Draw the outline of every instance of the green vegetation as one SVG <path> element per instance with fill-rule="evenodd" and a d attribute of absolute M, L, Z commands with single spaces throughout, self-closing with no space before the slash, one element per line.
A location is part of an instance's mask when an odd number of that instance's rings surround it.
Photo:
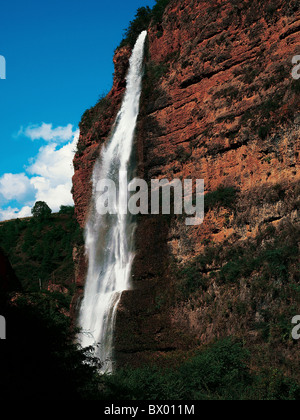
<path fill-rule="evenodd" d="M 166 74 L 168 70 L 168 66 L 162 63 L 160 64 L 156 64 L 150 62 L 150 63 L 146 64 L 145 68 L 145 72 L 143 80 L 143 95 L 144 101 L 148 101 L 151 97 L 151 100 L 161 97 L 162 95 L 160 91 L 156 89 L 153 89 L 153 86 L 156 86 L 158 81 Z"/>
<path fill-rule="evenodd" d="M 136 13 L 134 20 L 130 22 L 128 29 L 124 32 L 124 38 L 121 43 L 119 47 L 120 48 L 127 45 L 133 47 L 139 35 L 142 31 L 147 30 L 151 22 L 154 25 L 159 25 L 162 21 L 163 15 L 166 8 L 170 2 L 170 0 L 156 0 L 156 4 L 154 6 L 152 10 L 147 6 L 139 8 Z M 162 35 L 161 31 L 157 31 L 160 37 Z"/>
<path fill-rule="evenodd" d="M 298 257 L 298 249 L 296 241 L 292 241 L 283 245 L 281 237 L 279 241 L 276 237 L 273 241 L 265 245 L 265 248 L 257 248 L 260 250 L 255 249 L 258 241 L 246 248 L 237 248 L 232 250 L 230 256 L 230 261 L 223 266 L 217 276 L 219 282 L 224 283 L 235 283 L 244 278 L 248 279 L 255 273 L 259 273 L 262 279 L 276 279 L 279 281 L 286 282 L 292 273 L 292 270 L 290 266 L 296 262 Z"/>
<path fill-rule="evenodd" d="M 266 15 L 266 19 L 268 20 L 273 17 L 278 8 L 277 4 L 275 3 L 271 3 L 266 6 L 266 12 L 265 10 Z"/>
<path fill-rule="evenodd" d="M 214 99 L 226 98 L 227 101 L 230 106 L 234 100 L 237 99 L 240 93 L 240 91 L 236 88 L 232 86 L 230 86 L 230 87 L 222 89 L 214 94 Z"/>
<path fill-rule="evenodd" d="M 157 64 L 156 64 L 151 63 L 147 65 L 146 73 L 147 71 L 147 76 L 150 80 L 152 84 L 153 83 L 157 82 L 167 73 L 168 69 L 168 65 L 163 63 Z M 153 89 L 153 84 L 152 87 Z"/>
<path fill-rule="evenodd" d="M 258 68 L 253 68 L 252 66 L 248 66 L 243 69 L 242 77 L 242 81 L 246 84 L 250 84 L 253 83 L 260 73 L 260 69 Z"/>
<path fill-rule="evenodd" d="M 191 149 L 187 150 L 186 149 L 184 146 L 178 146 L 176 149 L 176 157 L 175 159 L 179 161 L 182 164 L 186 163 L 191 157 L 192 153 Z"/>
<path fill-rule="evenodd" d="M 200 291 L 206 291 L 209 285 L 209 279 L 207 274 L 210 270 L 210 267 L 212 267 L 212 272 L 215 267 L 215 262 L 217 258 L 220 251 L 218 247 L 207 247 L 204 253 L 198 256 L 192 261 L 187 264 L 181 269 L 177 272 L 178 284 L 179 298 L 184 300 L 189 299 L 192 295 L 196 294 Z"/>
<path fill-rule="evenodd" d="M 277 85 L 290 77 L 289 67 L 288 66 L 283 64 L 279 64 L 276 68 L 275 71 L 275 75 L 272 76 L 264 82 L 264 88 L 267 90 L 271 88 L 272 87 L 276 87 Z"/>
<path fill-rule="evenodd" d="M 250 370 L 250 362 L 253 357 L 243 343 L 231 338 L 225 338 L 208 347 L 196 351 L 194 355 L 186 355 L 184 362 L 177 363 L 175 368 L 164 368 L 154 364 L 146 367 L 121 369 L 109 376 L 97 374 L 101 363 L 93 358 L 91 349 L 82 350 L 74 340 L 77 331 L 71 328 L 70 320 L 67 314 L 70 307 L 70 294 L 37 289 L 35 282 L 22 280 L 24 291 L 14 299 L 13 305 L 8 305 L 2 312 L 10 326 L 10 339 L 1 342 L 1 359 L 0 364 L 2 383 L 1 395 L 7 399 L 62 400 L 230 400 L 296 400 L 300 398 L 300 387 L 293 379 L 285 376 L 282 371 L 272 368 L 267 369 L 257 368 Z M 299 231 L 288 232 L 269 229 L 256 239 L 240 247 L 226 247 L 226 251 L 219 247 L 208 247 L 203 255 L 198 256 L 195 261 L 181 271 L 181 293 L 196 296 L 199 291 L 206 292 L 209 286 L 211 275 L 219 284 L 236 283 L 245 276 L 249 279 L 257 272 L 261 275 L 264 294 L 266 283 L 280 280 L 290 288 L 290 293 L 299 295 L 299 286 L 295 283 L 297 266 Z M 72 216 L 74 209 L 69 206 L 62 206 L 59 215 L 50 215 L 48 219 L 17 220 L 0 224 L 1 245 L 12 255 L 20 249 L 29 238 L 35 238 L 36 244 L 26 248 L 27 252 L 37 253 L 44 234 L 47 239 L 47 250 L 52 252 L 53 242 L 60 250 L 62 234 L 70 239 L 63 245 L 71 250 L 71 244 L 78 243 L 75 232 L 77 228 Z M 265 320 L 255 326 L 261 337 L 271 343 L 277 333 L 284 341 L 289 339 L 290 327 L 281 313 L 275 318 L 268 308 L 264 312 Z M 211 203 L 233 205 L 232 193 L 220 188 Z M 244 316 L 250 311 L 246 303 L 239 301 L 236 306 L 237 313 Z M 28 259 L 33 268 L 41 259 L 32 256 Z M 164 296 L 160 295 L 156 301 L 157 308 L 164 304 Z M 281 291 L 288 300 L 288 288 Z M 25 279 L 34 278 L 29 271 Z M 259 287 L 254 280 L 252 288 Z M 252 300 L 251 305 L 257 304 Z"/>
<path fill-rule="evenodd" d="M 272 97 L 268 99 L 263 103 L 261 104 L 260 108 L 262 117 L 268 119 L 271 117 L 271 114 L 276 112 L 282 105 L 283 95 L 277 93 Z"/>
<path fill-rule="evenodd" d="M 293 80 L 291 87 L 292 91 L 297 94 L 300 94 L 300 80 Z"/>
<path fill-rule="evenodd" d="M 91 108 L 86 110 L 83 115 L 79 124 L 80 132 L 82 136 L 90 130 L 93 126 L 95 122 L 100 121 L 101 117 L 104 118 L 107 116 L 107 112 L 111 104 L 111 100 L 108 98 L 106 93 L 104 93 L 100 96 L 96 105 Z M 82 155 L 86 147 L 86 143 L 81 143 L 80 138 L 77 145 L 77 154 Z"/>
<path fill-rule="evenodd" d="M 45 220 L 48 219 L 52 212 L 52 211 L 46 203 L 41 201 L 38 201 L 34 206 L 31 211 L 32 214 L 35 219 Z"/>
<path fill-rule="evenodd" d="M 167 94 L 163 89 L 159 88 L 153 88 L 158 85 L 159 80 L 167 73 L 169 69 L 168 65 L 164 63 L 156 64 L 152 62 L 148 62 L 145 66 L 145 71 L 143 79 L 142 102 L 143 104 L 147 105 L 147 110 L 149 114 L 155 110 L 156 110 L 156 102 L 157 100 L 162 107 L 169 102 L 169 98 Z"/>
<path fill-rule="evenodd" d="M 25 290 L 35 291 L 39 290 L 40 284 L 46 289 L 50 281 L 68 288 L 73 281 L 74 273 L 73 260 L 72 255 L 74 246 L 83 244 L 82 232 L 74 216 L 74 207 L 62 206 L 59 214 L 49 214 L 48 206 L 42 205 L 35 206 L 35 217 L 22 220 L 13 220 L 0 224 L 0 246 L 8 256 L 15 271 Z"/>
<path fill-rule="evenodd" d="M 267 138 L 271 131 L 271 125 L 264 125 L 260 127 L 259 128 L 258 134 L 261 139 L 264 140 Z"/>
<path fill-rule="evenodd" d="M 76 331 L 72 326 L 68 315 L 74 290 L 74 268 L 72 256 L 73 247 L 82 244 L 82 233 L 74 217 L 74 206 L 61 206 L 59 214 L 52 214 L 46 203 L 37 203 L 33 210 L 34 217 L 0 223 L 0 245 L 9 258 L 21 284 L 11 302 L 1 305 L 1 315 L 5 316 L 8 327 L 7 340 L 0 340 L 0 361 L 1 381 L 0 390 L 2 398 L 10 400 L 64 400 L 99 399 L 97 370 L 100 362 L 94 359 L 90 349 L 83 350 L 74 342 Z M 49 282 L 62 287 L 63 293 L 57 292 L 61 288 L 48 289 Z"/>
<path fill-rule="evenodd" d="M 146 7 L 142 7 L 137 10 L 134 20 L 130 22 L 128 29 L 125 31 L 124 38 L 121 43 L 120 46 L 121 47 L 128 45 L 132 46 L 133 47 L 140 33 L 148 28 L 152 17 L 152 13 L 150 8 L 148 6 Z"/>
<path fill-rule="evenodd" d="M 205 251 L 176 271 L 175 270 L 176 286 L 174 298 L 177 303 L 182 302 L 191 310 L 195 318 L 199 312 L 199 322 L 204 322 L 203 333 L 211 328 L 226 337 L 232 326 L 239 337 L 245 337 L 245 346 L 251 350 L 251 366 L 256 366 L 255 371 L 263 370 L 254 380 L 251 387 L 253 393 L 247 391 L 241 398 L 283 399 L 299 398 L 299 373 L 298 364 L 294 355 L 296 350 L 291 335 L 291 320 L 298 311 L 300 300 L 299 273 L 299 248 L 300 228 L 286 221 L 276 227 L 270 224 L 266 227 L 262 227 L 256 237 L 236 242 L 232 237 L 220 246 L 207 240 Z M 257 193 L 256 203 L 275 203 L 279 201 L 293 206 L 293 197 L 290 190 L 284 189 L 284 185 L 276 185 L 262 195 Z M 246 329 L 251 330 L 251 337 L 243 334 Z M 241 205 L 237 203 L 235 210 L 238 212 Z M 297 387 L 297 396 L 293 394 Z M 292 378 L 297 378 L 298 384 Z M 256 338 L 252 340 L 254 333 Z M 268 360 L 272 360 L 269 366 Z M 225 399 L 230 398 L 228 394 Z"/>
<path fill-rule="evenodd" d="M 280 116 L 279 110 L 283 107 L 284 103 L 283 99 L 284 95 L 281 91 L 271 96 L 258 106 L 254 108 L 247 110 L 242 117 L 241 120 L 242 125 L 249 123 L 251 124 L 251 130 L 256 131 L 260 138 L 264 141 L 271 133 L 272 129 L 278 122 L 278 116 Z M 291 117 L 294 113 L 294 110 L 290 115 Z"/>
<path fill-rule="evenodd" d="M 90 349 L 81 350 L 75 343 L 75 331 L 71 329 L 70 319 L 63 314 L 69 310 L 69 303 L 62 294 L 45 292 L 39 293 L 22 294 L 14 300 L 14 304 L 9 306 L 1 312 L 6 318 L 9 327 L 7 340 L 1 340 L 0 346 L 1 352 L 0 366 L 1 374 L 1 383 L 0 387 L 1 397 L 7 400 L 76 400 L 99 399 L 97 368 L 99 364 L 92 356 Z"/>
<path fill-rule="evenodd" d="M 298 244 L 300 231 L 295 228 L 287 228 L 280 232 L 271 226 L 266 231 L 261 233 L 256 239 L 248 240 L 245 244 L 238 246 L 228 245 L 225 252 L 224 247 L 215 246 L 207 247 L 204 253 L 198 256 L 191 262 L 178 272 L 178 288 L 183 298 L 187 298 L 198 291 L 206 290 L 213 278 L 219 285 L 230 284 L 239 284 L 242 279 L 250 280 L 252 276 L 258 275 L 261 280 L 261 284 L 265 285 L 270 282 L 279 281 L 280 283 L 287 284 L 289 280 L 297 276 Z"/>
<path fill-rule="evenodd" d="M 287 378 L 279 371 L 267 371 L 251 372 L 247 364 L 250 355 L 247 349 L 239 342 L 229 338 L 217 342 L 213 345 L 199 352 L 176 369 L 162 369 L 154 367 L 147 367 L 136 369 L 124 369 L 109 377 L 104 377 L 104 398 L 108 400 L 188 400 L 296 400 L 300 398 L 300 386 L 292 380 Z"/>
<path fill-rule="evenodd" d="M 217 209 L 221 207 L 232 209 L 234 205 L 236 200 L 238 191 L 235 187 L 226 187 L 220 186 L 216 191 L 208 193 L 205 196 L 205 211 L 208 211 L 216 208 Z"/>
<path fill-rule="evenodd" d="M 210 346 L 196 352 L 174 368 L 161 368 L 154 365 L 137 368 L 127 368 L 118 370 L 112 375 L 99 375 L 98 370 L 101 365 L 92 355 L 91 349 L 82 350 L 74 341 L 76 331 L 70 329 L 70 320 L 62 313 L 68 308 L 60 296 L 46 293 L 26 294 L 18 298 L 14 305 L 5 309 L 5 316 L 9 323 L 11 332 L 9 339 L 1 342 L 1 396 L 7 400 L 103 400 L 108 401 L 129 400 L 153 400 L 157 401 L 184 400 L 298 400 L 300 396 L 300 387 L 294 380 L 286 377 L 280 370 L 269 369 L 250 371 L 249 364 L 251 354 L 244 344 L 233 338 L 222 339 Z"/>
<path fill-rule="evenodd" d="M 154 24 L 158 24 L 161 23 L 165 9 L 169 5 L 170 1 L 171 0 L 156 0 L 156 4 L 154 6 L 152 10 L 153 22 Z"/>
<path fill-rule="evenodd" d="M 190 305 L 200 306 L 208 304 L 206 315 L 202 315 L 205 322 L 212 322 L 217 313 L 222 311 L 222 316 L 218 328 L 226 328 L 226 319 L 230 317 L 230 324 L 244 322 L 257 332 L 259 341 L 264 348 L 263 353 L 283 358 L 281 362 L 273 365 L 273 368 L 279 367 L 290 373 L 289 361 L 282 356 L 282 345 L 292 351 L 291 326 L 291 320 L 299 307 L 300 299 L 299 276 L 299 251 L 300 229 L 294 226 L 287 224 L 278 228 L 270 226 L 260 232 L 256 238 L 250 239 L 239 244 L 226 243 L 221 246 L 214 245 L 208 246 L 203 253 L 177 271 L 177 288 L 176 297 L 177 301 L 188 301 Z M 265 362 L 254 356 L 254 362 L 266 366 Z M 242 290 L 247 290 L 248 297 L 241 298 Z M 294 365 L 295 375 L 300 375 L 298 369 Z M 218 297 L 214 292 L 216 287 L 218 291 Z"/>
<path fill-rule="evenodd" d="M 188 299 L 192 295 L 200 290 L 207 290 L 208 285 L 208 281 L 205 277 L 195 262 L 186 265 L 182 270 L 179 271 L 178 276 L 180 280 L 178 285 L 178 289 L 180 293 L 183 298 Z"/>
<path fill-rule="evenodd" d="M 63 214 L 73 216 L 75 212 L 75 210 L 74 206 L 68 206 L 62 205 L 60 208 L 59 214 Z"/>
<path fill-rule="evenodd" d="M 118 49 L 127 45 L 133 48 L 138 36 L 143 30 L 147 30 L 151 22 L 156 25 L 160 23 L 162 19 L 164 11 L 171 0 L 156 0 L 156 3 L 152 10 L 148 7 L 142 7 L 137 10 L 134 20 L 130 22 L 128 29 L 125 30 L 124 37 Z M 80 157 L 86 149 L 86 144 L 81 141 L 86 133 L 93 128 L 95 123 L 107 117 L 107 112 L 110 108 L 111 102 L 107 95 L 103 93 L 96 105 L 85 111 L 79 124 L 81 136 L 78 142 L 76 152 Z M 149 82 L 145 88 L 144 91 L 148 92 L 148 96 L 153 93 L 153 96 L 160 97 L 161 93 L 157 91 L 153 91 L 153 83 L 158 81 L 166 72 L 168 68 L 167 64 L 152 65 L 150 64 L 146 69 L 146 77 L 148 77 Z M 101 139 L 101 125 L 94 134 Z M 161 29 L 158 29 L 158 35 L 162 35 Z M 150 88 L 147 90 L 147 86 Z"/>

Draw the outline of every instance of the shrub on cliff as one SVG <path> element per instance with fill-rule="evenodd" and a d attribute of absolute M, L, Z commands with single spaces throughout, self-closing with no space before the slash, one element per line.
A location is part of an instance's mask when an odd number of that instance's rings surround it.
<path fill-rule="evenodd" d="M 148 28 L 149 25 L 151 20 L 151 10 L 148 6 L 146 7 L 142 7 L 137 10 L 134 20 L 130 22 L 128 29 L 126 30 L 124 34 L 124 38 L 121 43 L 120 46 L 121 47 L 128 45 L 132 46 L 133 47 L 140 33 Z"/>
<path fill-rule="evenodd" d="M 300 80 L 293 80 L 293 82 L 291 86 L 292 91 L 297 94 L 300 94 Z"/>
<path fill-rule="evenodd" d="M 87 132 L 92 128 L 95 122 L 107 117 L 107 112 L 111 105 L 111 100 L 108 98 L 106 93 L 102 93 L 99 97 L 99 99 L 95 106 L 91 107 L 92 108 L 86 110 L 82 116 L 81 120 L 79 124 L 80 132 L 81 136 L 77 144 L 77 148 L 76 152 L 80 157 L 86 149 L 87 145 L 84 141 L 84 137 Z M 98 127 L 98 132 L 100 131 Z"/>
<path fill-rule="evenodd" d="M 164 12 L 166 8 L 170 2 L 170 0 L 156 0 L 156 4 L 154 6 L 152 10 L 148 6 L 139 8 L 136 13 L 134 20 L 130 22 L 129 26 L 127 30 L 125 30 L 124 37 L 119 47 L 120 48 L 124 46 L 129 45 L 133 47 L 139 35 L 142 31 L 147 30 L 151 22 L 155 25 L 160 24 L 162 20 Z"/>
<path fill-rule="evenodd" d="M 210 192 L 206 194 L 205 199 L 205 211 L 211 210 L 212 209 L 222 207 L 232 209 L 234 206 L 238 190 L 234 187 L 226 187 L 220 186 L 216 191 Z"/>
<path fill-rule="evenodd" d="M 203 274 L 196 264 L 191 263 L 184 268 L 178 273 L 179 281 L 178 289 L 184 299 L 187 299 L 198 291 L 207 289 L 208 281 L 203 275 Z"/>
<path fill-rule="evenodd" d="M 152 10 L 153 23 L 156 24 L 160 23 L 162 20 L 164 12 L 166 8 L 170 2 L 170 0 L 156 0 L 156 4 L 154 6 Z"/>

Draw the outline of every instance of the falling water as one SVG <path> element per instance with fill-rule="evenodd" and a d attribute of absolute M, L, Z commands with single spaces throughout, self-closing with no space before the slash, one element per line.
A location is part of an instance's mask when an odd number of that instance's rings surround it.
<path fill-rule="evenodd" d="M 111 372 L 113 368 L 113 335 L 117 308 L 123 291 L 130 288 L 130 276 L 134 255 L 134 239 L 135 223 L 130 215 L 124 214 L 122 203 L 125 198 L 123 188 L 119 188 L 120 184 L 127 183 L 127 179 L 122 179 L 123 174 L 133 175 L 134 167 L 132 154 L 134 135 L 139 109 L 142 81 L 142 69 L 145 40 L 148 32 L 144 31 L 139 37 L 132 53 L 129 70 L 127 77 L 127 86 L 122 105 L 117 117 L 111 137 L 107 145 L 102 150 L 93 172 L 93 192 L 90 212 L 85 231 L 86 243 L 86 251 L 89 263 L 84 296 L 80 312 L 79 324 L 81 329 L 80 340 L 82 347 L 94 347 L 96 356 L 104 363 L 102 370 L 106 372 Z M 116 205 L 115 214 L 103 215 L 98 214 L 96 207 L 98 181 L 108 179 L 114 181 L 119 191 L 119 201 Z"/>

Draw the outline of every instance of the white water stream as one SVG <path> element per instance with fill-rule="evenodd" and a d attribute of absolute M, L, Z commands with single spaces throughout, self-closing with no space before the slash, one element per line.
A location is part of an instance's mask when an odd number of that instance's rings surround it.
<path fill-rule="evenodd" d="M 81 331 L 79 339 L 82 347 L 95 346 L 95 356 L 99 358 L 103 364 L 102 371 L 109 372 L 113 371 L 113 342 L 117 308 L 123 291 L 130 289 L 130 278 L 134 254 L 134 238 L 135 224 L 131 216 L 123 213 L 126 191 L 119 187 L 121 183 L 127 186 L 127 180 L 119 176 L 126 173 L 130 176 L 134 173 L 133 153 L 134 136 L 139 109 L 142 84 L 142 72 L 144 52 L 144 47 L 147 31 L 140 34 L 132 53 L 127 79 L 127 87 L 120 111 L 117 116 L 112 135 L 106 146 L 102 148 L 100 155 L 95 165 L 93 176 L 93 192 L 90 212 L 86 226 L 85 234 L 86 240 L 85 245 L 89 263 L 83 299 L 80 312 L 79 323 Z M 108 179 L 114 181 L 119 191 L 120 200 L 116 204 L 115 214 L 101 215 L 97 212 L 97 199 L 99 195 L 97 188 L 98 181 Z"/>

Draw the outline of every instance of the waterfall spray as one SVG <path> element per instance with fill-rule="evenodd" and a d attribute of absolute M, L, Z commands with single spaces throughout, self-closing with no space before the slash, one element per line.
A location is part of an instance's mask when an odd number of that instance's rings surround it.
<path fill-rule="evenodd" d="M 135 169 L 132 160 L 133 142 L 139 108 L 142 84 L 142 69 L 144 53 L 144 46 L 147 32 L 143 31 L 139 36 L 131 56 L 125 95 L 119 112 L 116 119 L 111 137 L 107 144 L 102 149 L 93 171 L 93 191 L 90 211 L 85 231 L 85 245 L 89 263 L 84 294 L 80 312 L 79 323 L 81 331 L 80 336 L 80 342 L 83 348 L 93 346 L 95 350 L 95 356 L 99 358 L 103 364 L 102 372 L 111 372 L 113 368 L 113 337 L 117 308 L 123 291 L 130 289 L 130 277 L 134 255 L 134 240 L 135 224 L 132 216 L 124 213 L 122 200 L 124 200 L 122 184 L 127 186 L 127 180 L 122 180 L 120 174 L 133 174 Z M 102 215 L 98 214 L 96 205 L 99 194 L 97 190 L 97 183 L 102 179 L 110 179 L 118 186 L 120 199 L 116 206 L 114 214 Z"/>

